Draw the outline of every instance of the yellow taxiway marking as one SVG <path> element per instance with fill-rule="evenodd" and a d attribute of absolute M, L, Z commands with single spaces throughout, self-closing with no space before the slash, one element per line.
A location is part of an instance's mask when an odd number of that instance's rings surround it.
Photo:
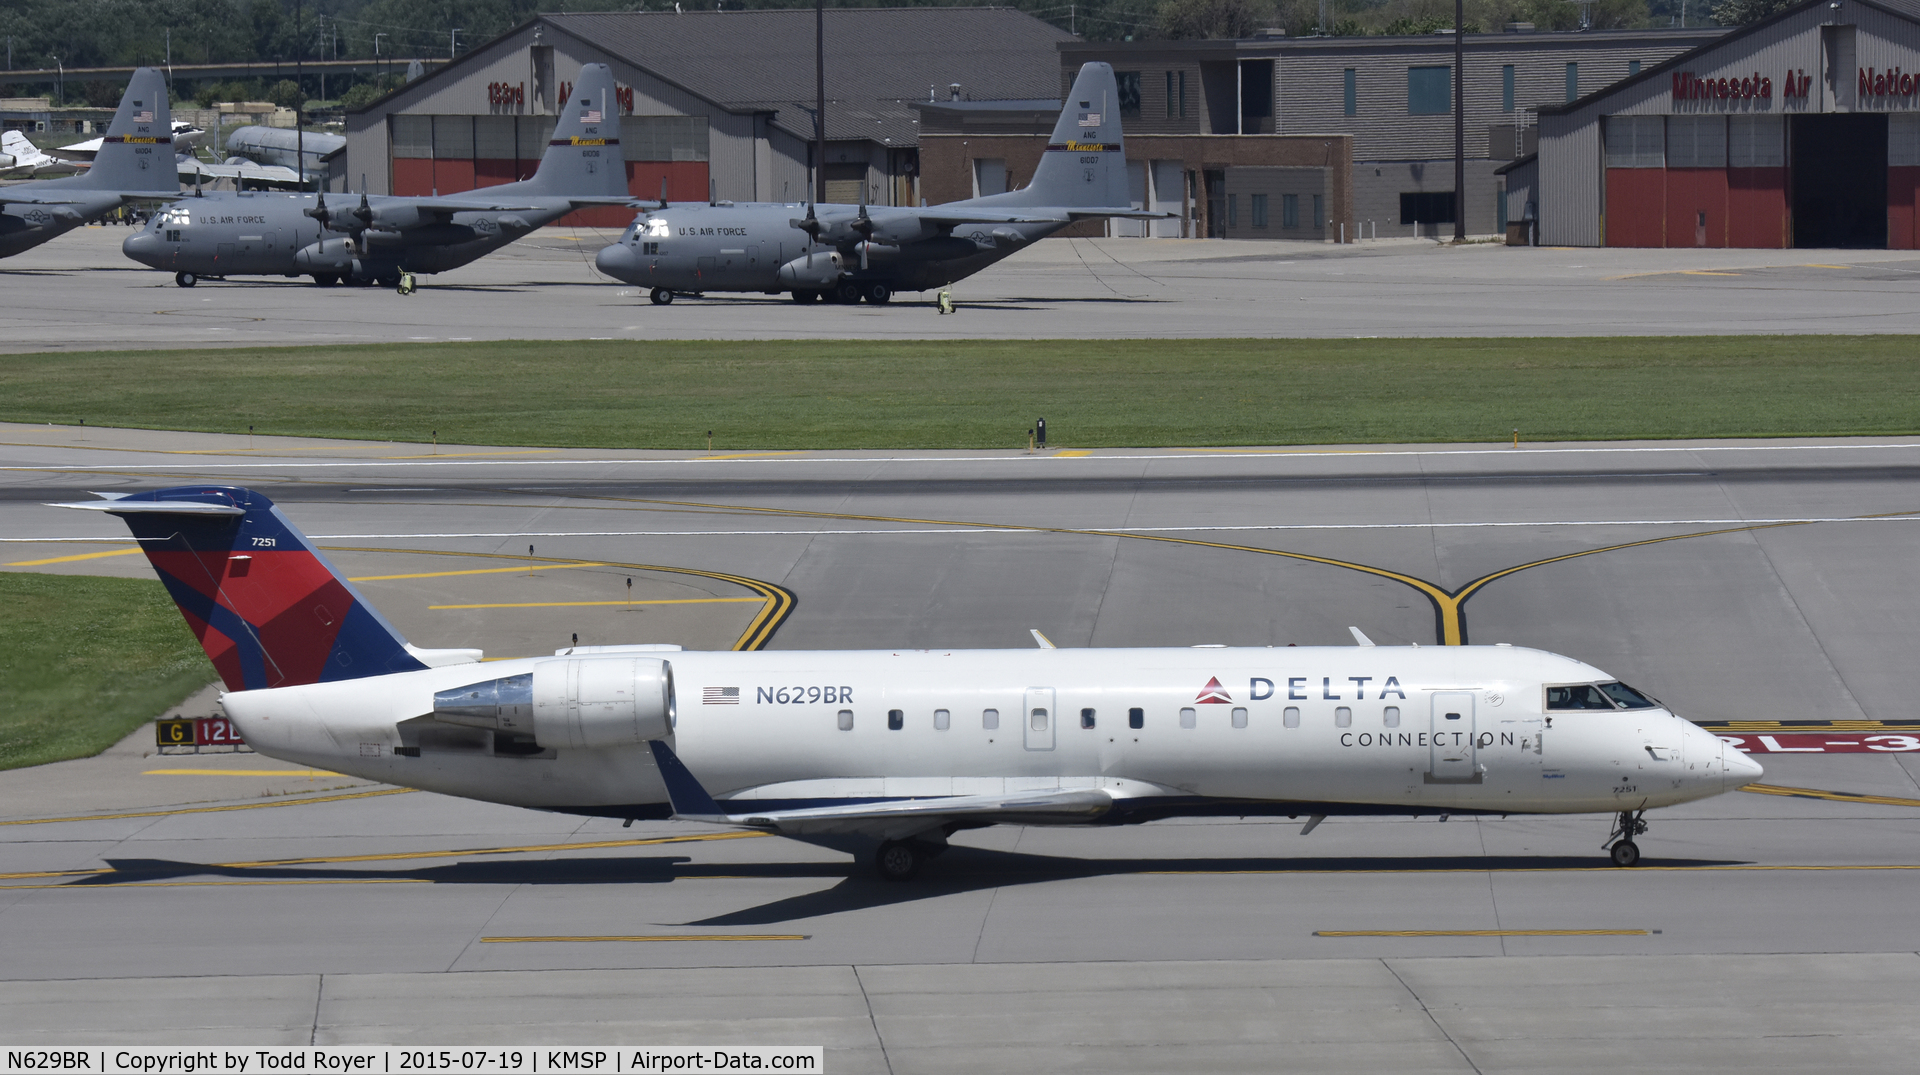
<path fill-rule="evenodd" d="M 1678 274 L 1689 275 L 1724 276 L 1738 276 L 1744 274 L 1737 272 L 1701 270 L 1681 270 Z"/>
<path fill-rule="evenodd" d="M 504 936 L 479 938 L 484 943 L 505 943 L 654 942 L 707 941 L 796 941 L 810 939 L 810 935 L 792 934 L 693 934 L 689 935 L 594 935 L 572 936 Z"/>
<path fill-rule="evenodd" d="M 1804 266 L 1807 267 L 1842 270 L 1850 268 L 1850 266 L 1823 264 L 1809 263 Z"/>
<path fill-rule="evenodd" d="M 1744 786 L 1738 790 L 1752 793 L 1788 797 L 1808 798 L 1847 803 L 1911 807 L 1920 807 L 1920 799 L 1829 791 L 1824 790 L 1762 784 L 1755 783 Z"/>
<path fill-rule="evenodd" d="M 251 869 L 311 865 L 333 865 L 352 863 L 454 858 L 482 855 L 533 854 L 583 850 L 593 850 L 741 839 L 760 838 L 768 835 L 754 830 L 554 844 L 380 853 L 217 863 L 205 864 L 205 869 Z M 0 879 L 13 880 L 71 877 L 110 876 L 125 871 L 104 868 L 97 869 L 21 872 L 0 874 Z"/>
<path fill-rule="evenodd" d="M 101 552 L 71 555 L 44 559 L 14 562 L 9 563 L 3 566 L 41 566 L 90 560 L 138 553 L 144 551 L 137 547 L 132 549 L 123 549 Z"/>
<path fill-rule="evenodd" d="M 1641 929 L 1486 929 L 1482 930 L 1331 930 L 1315 931 L 1313 935 L 1320 937 L 1466 937 L 1581 936 L 1650 936 L 1649 930 Z"/>
<path fill-rule="evenodd" d="M 1056 458 L 1080 458 L 1092 456 L 1093 452 L 1090 450 L 1064 450 L 1054 453 Z"/>
<path fill-rule="evenodd" d="M 432 880 L 421 878 L 368 878 L 364 879 L 284 879 L 138 882 L 109 886 L 84 886 L 69 884 L 38 884 L 0 885 L 0 890 L 16 890 L 33 889 L 78 892 L 94 891 L 98 892 L 121 891 L 131 888 L 172 887 L 214 887 L 280 885 L 387 884 L 431 884 Z"/>
<path fill-rule="evenodd" d="M 402 460 L 477 457 L 518 456 L 541 454 L 553 454 L 557 449 L 530 449 L 531 450 L 499 451 L 483 451 L 452 453 L 434 453 L 426 454 L 381 456 L 376 458 L 394 460 Z"/>
<path fill-rule="evenodd" d="M 792 451 L 776 451 L 699 456 L 694 457 L 694 461 L 709 461 L 760 458 L 788 456 L 801 454 L 805 454 L 805 450 L 794 450 Z"/>
<path fill-rule="evenodd" d="M 668 605 L 678 605 L 720 603 L 760 603 L 764 599 L 757 597 L 735 598 L 659 599 L 626 601 L 620 600 L 598 601 L 472 604 L 428 606 L 429 610 L 461 610 L 484 609 L 611 606 Z"/>
<path fill-rule="evenodd" d="M 142 775 L 236 776 L 346 776 L 332 771 L 313 769 L 265 770 L 244 769 L 167 768 L 143 771 Z"/>
<path fill-rule="evenodd" d="M 210 813 L 316 804 L 374 797 L 409 793 L 416 789 L 406 788 L 389 788 L 370 791 L 315 797 L 209 807 L 178 808 L 147 811 L 32 819 L 0 820 L 0 826 L 27 825 L 153 817 L 164 817 L 176 815 Z"/>
<path fill-rule="evenodd" d="M 485 569 L 475 569 L 391 575 L 351 577 L 348 581 L 353 582 L 405 580 L 450 577 L 457 576 L 529 572 L 529 567 L 516 567 Z M 597 567 L 611 566 L 606 564 L 591 562 L 569 562 L 546 565 L 554 569 Z"/>

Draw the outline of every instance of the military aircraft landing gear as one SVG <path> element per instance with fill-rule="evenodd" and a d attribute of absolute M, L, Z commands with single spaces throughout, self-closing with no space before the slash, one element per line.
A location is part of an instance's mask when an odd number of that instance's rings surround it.
<path fill-rule="evenodd" d="M 791 293 L 792 300 L 798 304 L 809 304 L 819 301 L 822 297 L 819 291 L 800 289 Z"/>
<path fill-rule="evenodd" d="M 380 286 L 397 289 L 401 281 L 401 275 L 396 273 L 378 277 L 377 281 Z"/>
<path fill-rule="evenodd" d="M 865 286 L 863 296 L 869 304 L 879 305 L 889 303 L 894 291 L 884 282 L 871 282 Z"/>
<path fill-rule="evenodd" d="M 195 286 L 198 281 L 197 275 L 189 272 L 177 272 L 175 278 L 176 285 L 183 288 L 190 288 Z"/>
<path fill-rule="evenodd" d="M 650 301 L 656 305 L 668 305 L 673 302 L 674 294 L 671 290 L 663 288 L 653 288 L 650 293 Z"/>
<path fill-rule="evenodd" d="M 862 287 L 857 283 L 849 279 L 838 284 L 830 293 L 834 301 L 843 304 L 852 305 L 858 303 L 862 296 Z"/>
<path fill-rule="evenodd" d="M 1623 811 L 1618 816 L 1613 830 L 1608 837 L 1609 853 L 1612 862 L 1618 867 L 1631 867 L 1637 864 L 1640 858 L 1640 852 L 1632 837 L 1646 833 L 1648 826 L 1644 819 L 1645 809 L 1635 811 Z"/>
<path fill-rule="evenodd" d="M 315 285 L 323 287 L 330 287 L 336 285 L 339 281 L 338 275 L 327 273 L 318 273 L 313 276 Z"/>

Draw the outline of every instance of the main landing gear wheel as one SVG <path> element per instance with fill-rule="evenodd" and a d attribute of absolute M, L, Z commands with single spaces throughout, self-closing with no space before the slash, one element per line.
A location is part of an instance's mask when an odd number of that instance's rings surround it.
<path fill-rule="evenodd" d="M 918 872 L 926 857 L 918 845 L 910 840 L 884 841 L 875 852 L 874 864 L 881 877 L 889 881 L 902 882 L 912 879 Z"/>
<path fill-rule="evenodd" d="M 868 283 L 864 291 L 864 297 L 868 303 L 878 305 L 889 302 L 893 294 L 892 290 L 887 284 L 879 282 Z"/>
<path fill-rule="evenodd" d="M 398 288 L 401 278 L 399 274 L 390 274 L 378 277 L 378 282 L 381 286 L 389 288 Z"/>
<path fill-rule="evenodd" d="M 318 286 L 325 287 L 335 286 L 340 281 L 337 275 L 326 273 L 320 273 L 313 276 L 314 283 Z"/>
<path fill-rule="evenodd" d="M 650 293 L 650 301 L 656 305 L 668 305 L 672 303 L 674 296 L 673 291 L 663 288 L 653 288 Z"/>
<path fill-rule="evenodd" d="M 183 288 L 190 288 L 195 286 L 198 281 L 197 275 L 189 272 L 177 272 L 175 278 L 176 286 Z"/>
<path fill-rule="evenodd" d="M 835 301 L 844 304 L 856 304 L 861 300 L 862 290 L 860 285 L 852 281 L 844 281 L 837 285 L 832 293 Z"/>
<path fill-rule="evenodd" d="M 792 300 L 799 304 L 810 304 L 819 301 L 821 293 L 811 290 L 796 290 L 791 293 Z"/>
<path fill-rule="evenodd" d="M 1646 832 L 1649 828 L 1644 819 L 1645 809 L 1623 811 L 1619 813 L 1613 830 L 1608 837 L 1610 859 L 1618 867 L 1631 867 L 1637 864 L 1640 858 L 1640 852 L 1633 838 Z"/>

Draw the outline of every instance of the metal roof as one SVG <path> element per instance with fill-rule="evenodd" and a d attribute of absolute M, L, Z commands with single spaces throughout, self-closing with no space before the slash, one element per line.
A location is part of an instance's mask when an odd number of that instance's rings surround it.
<path fill-rule="evenodd" d="M 1074 40 L 1067 32 L 1011 8 L 830 8 L 825 12 L 826 134 L 830 140 L 865 139 L 904 147 L 918 144 L 918 126 L 906 102 L 926 100 L 930 85 L 944 101 L 951 83 L 1000 98 L 1058 98 L 1061 82 L 1058 42 Z M 539 21 L 596 45 L 630 63 L 728 109 L 775 111 L 774 124 L 800 137 L 812 138 L 815 100 L 814 12 L 810 9 L 546 14 Z"/>

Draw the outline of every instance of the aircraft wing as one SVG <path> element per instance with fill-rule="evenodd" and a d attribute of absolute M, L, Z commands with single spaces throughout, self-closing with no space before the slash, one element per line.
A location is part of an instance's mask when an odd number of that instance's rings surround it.
<path fill-rule="evenodd" d="M 553 208 L 555 202 L 565 201 L 575 208 L 602 206 L 629 206 L 637 209 L 647 204 L 630 197 L 596 197 L 536 196 L 516 202 L 504 200 L 491 202 L 484 200 L 485 189 L 481 188 L 464 198 L 413 199 L 408 204 L 422 211 L 445 214 L 480 211 L 489 212 L 534 212 Z"/>
<path fill-rule="evenodd" d="M 859 834 L 884 839 L 902 839 L 940 827 L 946 821 L 977 821 L 989 823 L 1066 823 L 1087 821 L 1106 813 L 1115 802 L 1113 794 L 1101 789 L 1062 789 L 998 795 L 947 796 L 772 811 L 740 810 L 746 803 L 717 804 L 662 740 L 649 742 L 677 819 L 760 829 L 784 835 Z"/>
<path fill-rule="evenodd" d="M 1175 219 L 1180 215 L 1175 213 L 1117 207 L 1115 208 L 1070 209 L 1064 210 L 1069 218 L 1075 220 L 1111 218 L 1146 220 Z"/>
<path fill-rule="evenodd" d="M 37 193 L 32 191 L 22 191 L 14 192 L 0 187 L 0 204 L 37 204 L 50 206 L 80 204 L 93 199 L 85 199 L 68 196 L 62 196 L 60 192 Z"/>
<path fill-rule="evenodd" d="M 948 225 L 999 223 L 1058 223 L 1069 219 L 1067 210 L 1046 210 L 1035 212 L 1012 212 L 973 208 L 944 209 L 937 207 L 913 209 L 908 211 L 913 218 Z"/>

